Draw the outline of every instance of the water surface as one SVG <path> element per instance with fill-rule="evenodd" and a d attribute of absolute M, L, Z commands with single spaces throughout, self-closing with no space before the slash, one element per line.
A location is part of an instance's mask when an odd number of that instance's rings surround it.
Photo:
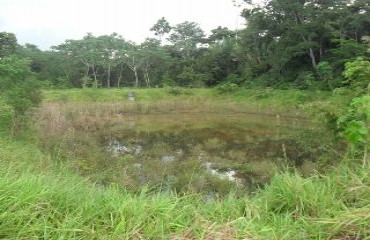
<path fill-rule="evenodd" d="M 311 131 L 315 125 L 306 119 L 295 117 L 284 117 L 274 114 L 239 114 L 181 113 L 176 114 L 160 114 L 123 116 L 121 123 L 112 125 L 108 130 L 97 133 L 102 148 L 110 154 L 111 160 L 123 158 L 127 163 L 126 167 L 130 168 L 128 172 L 142 184 L 149 182 L 159 182 L 171 185 L 184 175 L 194 174 L 199 178 L 218 180 L 227 182 L 226 185 L 235 184 L 241 186 L 250 185 L 253 180 L 260 183 L 266 181 L 277 168 L 288 162 L 300 163 L 311 158 L 301 147 L 299 142 L 302 132 Z"/>
<path fill-rule="evenodd" d="M 52 151 L 62 156 L 61 152 L 67 152 L 65 158 L 70 160 L 72 168 L 91 178 L 92 180 L 102 184 L 117 184 L 126 188 L 135 189 L 148 184 L 154 188 L 181 192 L 186 191 L 213 193 L 226 193 L 233 190 L 249 191 L 266 183 L 280 169 L 289 165 L 300 165 L 305 162 L 311 162 L 314 158 L 304 142 L 305 136 L 315 132 L 316 125 L 308 119 L 303 117 L 264 113 L 231 113 L 223 114 L 207 112 L 183 112 L 140 114 L 134 113 L 117 113 L 103 119 L 98 113 L 96 117 L 62 112 L 59 125 L 62 126 L 60 131 L 44 136 L 44 143 Z M 53 139 L 57 139 L 58 145 L 50 146 Z M 53 124 L 44 121 L 45 125 Z"/>

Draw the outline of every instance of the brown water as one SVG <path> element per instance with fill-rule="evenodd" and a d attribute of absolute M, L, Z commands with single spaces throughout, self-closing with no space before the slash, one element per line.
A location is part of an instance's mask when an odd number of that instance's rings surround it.
<path fill-rule="evenodd" d="M 41 121 L 40 128 L 47 132 L 42 135 L 43 144 L 44 148 L 53 153 L 56 158 L 66 162 L 73 169 L 101 184 L 109 184 L 113 183 L 134 190 L 144 185 L 148 185 L 156 189 L 181 191 L 190 191 L 223 194 L 232 190 L 241 191 L 248 191 L 267 182 L 278 171 L 288 165 L 295 166 L 310 163 L 314 160 L 316 152 L 312 152 L 316 143 L 311 141 L 314 137 L 317 126 L 308 119 L 296 116 L 285 117 L 278 114 L 251 114 L 239 113 L 229 114 L 178 112 L 161 114 L 117 114 L 107 120 L 98 117 L 94 120 L 78 120 L 80 117 L 61 113 L 58 124 L 58 131 L 46 121 Z M 309 169 L 314 170 L 316 164 L 311 164 Z"/>

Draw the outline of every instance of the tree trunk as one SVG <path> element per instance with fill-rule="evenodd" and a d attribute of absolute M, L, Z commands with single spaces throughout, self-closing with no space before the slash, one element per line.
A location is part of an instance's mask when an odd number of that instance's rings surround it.
<path fill-rule="evenodd" d="M 110 82 L 111 70 L 111 66 L 110 62 L 108 66 L 107 79 L 107 88 L 110 88 Z"/>
<path fill-rule="evenodd" d="M 67 79 L 68 83 L 70 82 L 70 78 L 67 71 L 64 69 L 63 70 L 64 74 L 66 77 L 66 81 Z"/>
<path fill-rule="evenodd" d="M 129 66 L 130 69 L 134 72 L 135 76 L 135 82 L 134 87 L 138 87 L 139 82 L 137 70 L 137 66 Z"/>
<path fill-rule="evenodd" d="M 253 38 L 255 47 L 257 55 L 257 60 L 258 64 L 261 64 L 261 58 L 260 49 L 258 45 L 257 40 L 254 36 Z"/>
<path fill-rule="evenodd" d="M 135 65 L 133 68 L 133 69 L 135 76 L 135 87 L 138 87 L 139 82 L 138 77 L 137 69 Z"/>
<path fill-rule="evenodd" d="M 150 82 L 149 75 L 147 70 L 146 69 L 144 74 L 146 82 L 148 89 L 150 86 Z"/>
<path fill-rule="evenodd" d="M 316 59 L 315 57 L 313 48 L 310 47 L 309 50 L 309 55 L 311 59 L 311 63 L 313 68 L 316 68 Z M 297 12 L 293 12 L 294 15 L 296 19 L 296 24 L 299 25 L 303 25 L 303 22 L 301 18 Z M 300 34 L 303 41 L 303 42 L 307 43 L 309 42 L 306 38 L 302 32 L 301 34 Z"/>
<path fill-rule="evenodd" d="M 148 89 L 150 86 L 149 70 L 149 65 L 150 67 L 149 61 L 149 59 L 146 63 L 146 65 L 144 74 L 146 81 Z"/>
<path fill-rule="evenodd" d="M 133 56 L 132 59 L 132 66 L 130 66 L 131 70 L 134 72 L 135 76 L 135 85 L 133 86 L 138 87 L 139 82 L 137 70 L 137 67 L 135 63 L 136 62 L 135 60 L 135 56 Z"/>
<path fill-rule="evenodd" d="M 120 68 L 118 80 L 117 85 L 118 89 L 120 87 L 120 83 L 122 78 L 123 66 L 123 64 L 120 64 Z"/>
<path fill-rule="evenodd" d="M 89 73 L 90 68 L 89 64 L 88 66 L 87 64 L 87 69 L 85 75 L 87 78 Z"/>
<path fill-rule="evenodd" d="M 94 87 L 97 88 L 98 86 L 97 78 L 97 74 L 94 64 L 92 67 L 94 79 Z"/>
<path fill-rule="evenodd" d="M 313 68 L 316 68 L 317 62 L 316 64 L 316 59 L 315 57 L 313 48 L 310 47 L 309 50 L 309 55 L 311 59 L 311 63 Z M 302 33 L 300 34 L 303 41 L 303 42 L 307 43 L 308 41 L 305 36 Z"/>
<path fill-rule="evenodd" d="M 317 65 L 316 60 L 313 49 L 311 48 L 309 48 L 309 54 L 311 59 L 312 67 L 315 68 L 316 68 Z"/>
<path fill-rule="evenodd" d="M 310 47 L 309 50 L 309 55 L 311 59 L 311 63 L 313 68 L 316 68 L 317 62 L 316 64 L 316 59 L 315 57 L 313 48 Z M 302 34 L 300 34 L 302 38 L 303 42 L 307 43 L 308 41 L 304 35 Z"/>

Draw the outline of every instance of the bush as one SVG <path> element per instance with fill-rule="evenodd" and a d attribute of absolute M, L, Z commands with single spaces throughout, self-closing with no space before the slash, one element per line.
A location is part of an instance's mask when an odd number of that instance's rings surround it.
<path fill-rule="evenodd" d="M 200 73 L 196 72 L 192 69 L 188 67 L 186 67 L 182 70 L 184 71 L 178 75 L 178 78 L 180 85 L 184 86 L 195 87 L 202 87 L 204 86 L 204 82 L 209 82 L 212 77 L 212 75 L 208 73 Z"/>
<path fill-rule="evenodd" d="M 230 76 L 229 74 L 225 80 L 225 82 L 237 84 L 241 84 L 242 82 L 242 80 L 238 75 L 234 74 L 230 74 Z"/>
<path fill-rule="evenodd" d="M 90 88 L 94 87 L 94 79 L 90 78 L 92 77 L 85 76 L 81 78 L 80 81 L 82 85 L 83 88 Z"/>
<path fill-rule="evenodd" d="M 237 84 L 233 83 L 227 82 L 222 84 L 221 84 L 216 87 L 217 91 L 221 94 L 228 94 L 236 92 L 238 89 L 239 88 Z"/>
<path fill-rule="evenodd" d="M 176 85 L 176 82 L 167 74 L 165 74 L 162 79 L 161 82 L 163 87 L 169 87 L 167 86 L 171 87 Z"/>
<path fill-rule="evenodd" d="M 15 113 L 15 117 L 20 115 L 24 115 L 29 109 L 38 105 L 41 101 L 41 90 L 40 92 L 41 85 L 33 78 L 33 74 L 29 67 L 29 61 L 26 59 L 20 58 L 16 56 L 11 56 L 0 59 L 0 76 L 2 77 L 0 80 L 0 92 L 2 92 L 5 102 L 10 105 L 13 109 Z"/>
<path fill-rule="evenodd" d="M 24 115 L 30 108 L 35 107 L 40 104 L 42 99 L 41 95 L 40 84 L 36 80 L 32 79 L 27 79 L 15 85 L 6 91 L 4 95 L 6 103 L 10 105 L 13 109 L 16 117 L 19 116 Z"/>
<path fill-rule="evenodd" d="M 325 61 L 321 61 L 316 67 L 316 71 L 321 81 L 325 82 L 326 88 L 333 90 L 333 82 L 332 84 L 333 76 L 333 70 L 329 63 Z"/>
<path fill-rule="evenodd" d="M 346 79 L 347 80 L 342 83 L 344 83 L 351 86 L 355 88 L 364 89 L 369 89 L 370 83 L 370 61 L 369 61 L 362 57 L 358 57 L 355 61 L 345 63 L 345 70 L 343 74 Z"/>
<path fill-rule="evenodd" d="M 167 91 L 169 95 L 172 95 L 177 96 L 182 94 L 182 89 L 178 87 L 171 87 L 170 89 L 169 87 Z"/>
<path fill-rule="evenodd" d="M 364 154 L 363 158 L 364 164 L 369 160 L 367 154 L 369 149 L 370 137 L 370 95 L 365 95 L 365 96 L 354 98 L 350 104 L 346 113 L 339 118 L 337 122 L 342 135 L 350 144 L 353 151 L 358 149 L 362 150 Z"/>
<path fill-rule="evenodd" d="M 313 73 L 309 71 L 302 71 L 304 72 L 300 72 L 296 79 L 295 84 L 299 89 L 304 90 L 309 89 L 313 89 L 317 84 L 315 77 Z"/>

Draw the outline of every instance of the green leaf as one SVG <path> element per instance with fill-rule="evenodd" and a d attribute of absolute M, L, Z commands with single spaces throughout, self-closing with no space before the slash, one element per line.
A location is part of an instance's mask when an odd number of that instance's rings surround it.
<path fill-rule="evenodd" d="M 368 135 L 369 131 L 366 126 L 366 125 L 363 121 L 353 120 L 350 122 L 349 122 L 344 132 L 345 136 L 350 143 L 355 144 L 364 143 L 366 140 L 366 136 Z"/>

